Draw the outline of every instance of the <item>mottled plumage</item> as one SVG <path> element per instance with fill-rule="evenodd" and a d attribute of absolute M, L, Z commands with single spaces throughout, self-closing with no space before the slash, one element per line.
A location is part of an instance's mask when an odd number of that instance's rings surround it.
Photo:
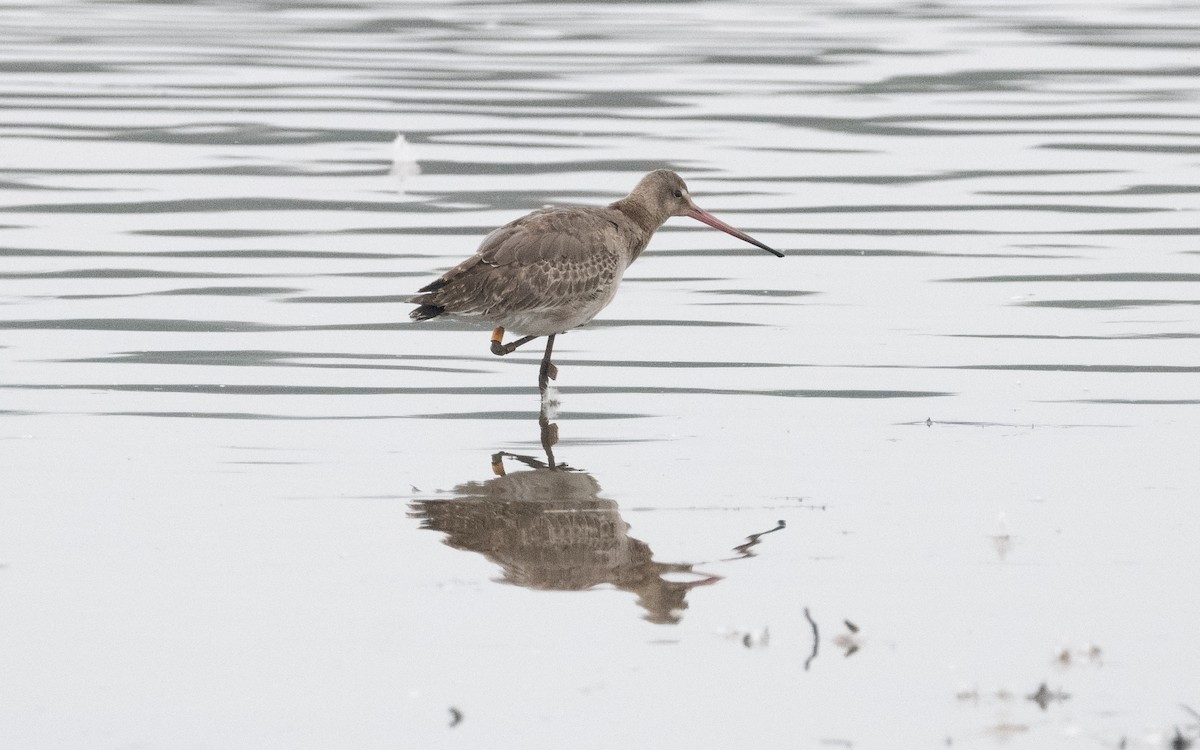
<path fill-rule="evenodd" d="M 485 239 L 477 253 L 425 287 L 414 301 L 458 315 L 477 317 L 517 333 L 539 336 L 562 332 L 584 324 L 612 300 L 620 280 L 632 257 L 621 249 L 637 244 L 639 254 L 650 237 L 619 211 L 609 208 L 589 209 L 553 208 L 535 212 L 495 230 Z M 428 317 L 417 310 L 412 317 L 422 319 Z"/>
<path fill-rule="evenodd" d="M 493 334 L 492 352 L 504 355 L 534 337 L 550 336 L 540 384 L 555 373 L 549 359 L 554 335 L 585 324 L 612 301 L 626 268 L 642 253 L 654 232 L 671 216 L 690 216 L 782 257 L 779 253 L 700 210 L 692 201 L 684 181 L 674 172 L 660 170 L 647 174 L 628 196 L 605 207 L 563 207 L 538 210 L 495 230 L 485 239 L 476 253 L 423 288 L 411 301 L 420 306 L 411 312 L 413 320 L 425 320 L 445 313 L 484 320 L 498 327 Z M 507 345 L 501 344 L 504 329 L 526 335 L 524 339 Z"/>

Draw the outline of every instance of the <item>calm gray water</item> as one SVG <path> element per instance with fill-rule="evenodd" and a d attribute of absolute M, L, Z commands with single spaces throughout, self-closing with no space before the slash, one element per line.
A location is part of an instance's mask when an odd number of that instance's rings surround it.
<path fill-rule="evenodd" d="M 1200 521 L 1200 3 L 1047 2 L 383 3 L 41 2 L 0 7 L 0 748 L 564 748 L 892 747 L 1161 748 L 1200 737 L 1200 600 L 1194 595 Z M 559 406 L 539 419 L 535 344 L 501 360 L 487 353 L 487 332 L 456 322 L 409 323 L 405 297 L 471 252 L 489 230 L 543 204 L 606 204 L 661 166 L 681 172 L 701 206 L 788 254 L 782 261 L 684 218 L 671 220 L 628 274 L 617 300 L 590 326 L 557 339 Z"/>

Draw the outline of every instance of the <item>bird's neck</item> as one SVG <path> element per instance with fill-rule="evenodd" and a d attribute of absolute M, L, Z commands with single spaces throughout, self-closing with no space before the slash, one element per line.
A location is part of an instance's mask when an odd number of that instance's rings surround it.
<path fill-rule="evenodd" d="M 646 233 L 647 238 L 661 227 L 665 221 L 665 217 L 656 216 L 639 201 L 627 197 L 611 204 L 610 207 L 622 213 Z"/>

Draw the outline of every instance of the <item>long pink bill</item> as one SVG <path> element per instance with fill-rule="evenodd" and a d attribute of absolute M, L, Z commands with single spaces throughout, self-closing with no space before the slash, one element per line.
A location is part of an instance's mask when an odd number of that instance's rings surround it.
<path fill-rule="evenodd" d="M 783 253 L 770 247 L 727 224 L 699 207 L 693 206 L 687 215 L 712 227 L 769 252 L 778 257 L 784 257 Z"/>

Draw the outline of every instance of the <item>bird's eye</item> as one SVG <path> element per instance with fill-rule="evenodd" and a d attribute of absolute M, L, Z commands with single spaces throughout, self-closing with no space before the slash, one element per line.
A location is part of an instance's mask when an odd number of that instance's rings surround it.
<path fill-rule="evenodd" d="M 673 192 L 674 197 L 677 198 L 682 198 L 683 194 L 681 190 L 677 189 Z"/>

